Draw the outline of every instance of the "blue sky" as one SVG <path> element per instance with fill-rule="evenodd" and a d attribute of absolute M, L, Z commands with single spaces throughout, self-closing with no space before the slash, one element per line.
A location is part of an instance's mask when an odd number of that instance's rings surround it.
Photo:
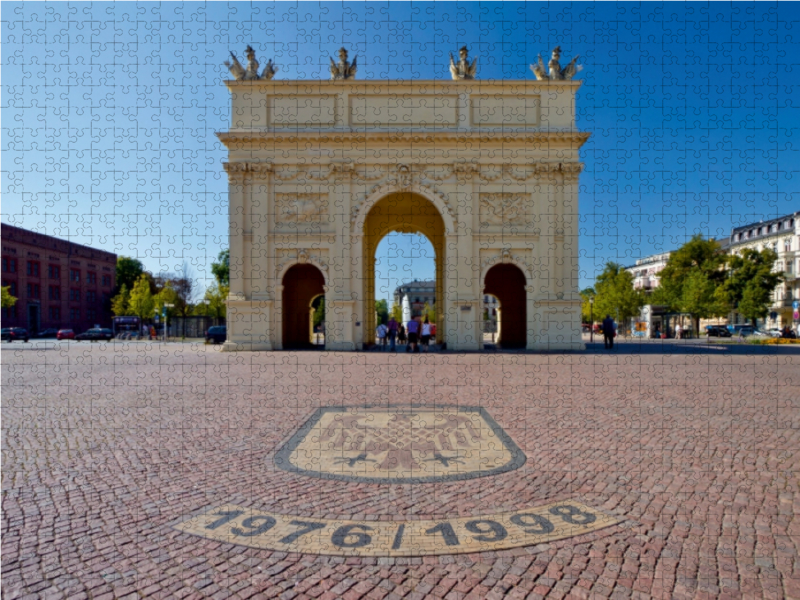
<path fill-rule="evenodd" d="M 141 259 L 150 271 L 170 271 L 188 260 L 198 276 L 210 278 L 209 263 L 227 243 L 227 182 L 221 167 L 226 152 L 213 133 L 229 126 L 229 95 L 222 82 L 229 49 L 241 56 L 247 43 L 254 47 L 261 62 L 273 57 L 284 79 L 327 79 L 327 58 L 343 45 L 359 55 L 359 79 L 447 78 L 447 55 L 465 44 L 480 58 L 478 78 L 532 79 L 528 65 L 558 44 L 567 59 L 580 53 L 583 85 L 578 94 L 578 127 L 593 134 L 581 152 L 586 167 L 581 179 L 581 288 L 591 283 L 607 259 L 629 264 L 638 257 L 675 248 L 695 232 L 721 238 L 734 226 L 800 210 L 800 116 L 800 6 L 796 3 L 633 4 L 541 3 L 168 3 L 3 3 L 0 7 L 2 46 L 2 174 L 2 221 Z M 432 277 L 432 260 L 412 262 L 405 254 L 431 252 L 413 238 L 396 239 L 381 244 L 378 277 L 389 296 L 396 280 Z"/>

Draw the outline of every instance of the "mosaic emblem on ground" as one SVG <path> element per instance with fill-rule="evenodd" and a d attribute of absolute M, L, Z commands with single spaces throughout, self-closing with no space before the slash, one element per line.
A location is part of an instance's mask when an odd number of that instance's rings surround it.
<path fill-rule="evenodd" d="M 277 467 L 305 475 L 323 478 L 374 483 L 430 483 L 468 479 L 498 474 L 519 468 L 527 461 L 525 455 L 499 425 L 481 407 L 330 407 L 318 409 L 310 419 L 275 455 Z"/>

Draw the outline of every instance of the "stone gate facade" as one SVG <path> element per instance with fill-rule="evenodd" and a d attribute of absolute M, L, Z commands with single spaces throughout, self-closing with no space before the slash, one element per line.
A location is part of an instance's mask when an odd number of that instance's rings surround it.
<path fill-rule="evenodd" d="M 575 97 L 580 81 L 476 80 L 438 81 L 349 81 L 227 81 L 232 98 L 231 130 L 217 134 L 228 150 L 231 283 L 228 305 L 228 350 L 275 350 L 288 347 L 285 323 L 295 311 L 309 315 L 308 297 L 324 293 L 326 312 L 325 347 L 331 350 L 359 350 L 374 341 L 374 253 L 380 238 L 392 231 L 426 234 L 436 251 L 437 334 L 448 350 L 465 351 L 482 349 L 482 302 L 489 270 L 498 265 L 510 265 L 520 271 L 518 287 L 494 295 L 513 294 L 514 314 L 502 311 L 503 329 L 516 328 L 525 348 L 532 350 L 582 350 L 578 280 L 578 209 L 579 149 L 590 135 L 575 129 Z M 311 265 L 321 272 L 320 283 L 300 289 L 287 273 L 294 265 Z"/>

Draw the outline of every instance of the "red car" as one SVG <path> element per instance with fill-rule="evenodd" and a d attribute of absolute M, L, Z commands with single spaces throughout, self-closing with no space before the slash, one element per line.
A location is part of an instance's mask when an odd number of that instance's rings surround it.
<path fill-rule="evenodd" d="M 62 329 L 58 331 L 56 336 L 57 340 L 74 339 L 76 335 L 72 329 Z"/>

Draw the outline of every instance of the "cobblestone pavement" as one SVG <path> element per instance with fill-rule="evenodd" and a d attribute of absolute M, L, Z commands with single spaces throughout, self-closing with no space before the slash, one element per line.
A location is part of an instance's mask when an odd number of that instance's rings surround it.
<path fill-rule="evenodd" d="M 800 442 L 800 355 L 660 354 L 434 354 L 224 353 L 203 345 L 116 344 L 4 345 L 2 355 L 2 590 L 4 598 L 318 598 L 698 598 L 800 597 L 798 461 Z M 272 456 L 319 407 L 343 405 L 405 405 L 413 403 L 483 406 L 528 457 L 522 468 L 493 476 L 446 483 L 375 484 L 319 479 L 277 468 Z M 469 554 L 402 558 L 322 556 L 261 550 L 202 538 L 171 528 L 175 520 L 205 507 L 232 504 L 307 518 L 364 520 L 456 518 L 507 512 L 571 498 L 621 518 L 619 525 L 548 544 Z"/>

